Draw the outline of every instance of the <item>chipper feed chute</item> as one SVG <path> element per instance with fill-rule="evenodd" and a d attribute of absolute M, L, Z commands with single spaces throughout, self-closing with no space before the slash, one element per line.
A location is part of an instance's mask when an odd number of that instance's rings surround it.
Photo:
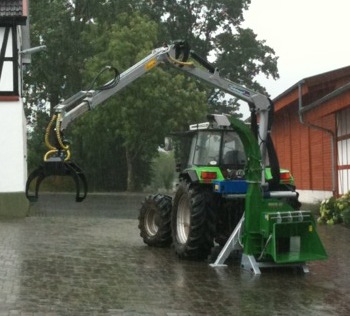
<path fill-rule="evenodd" d="M 315 220 L 311 211 L 294 210 L 291 206 L 278 199 L 268 198 L 263 198 L 260 191 L 255 191 L 253 183 L 246 202 L 246 211 L 244 215 L 216 260 L 211 266 L 222 266 L 232 250 L 243 249 L 241 263 L 241 267 L 257 274 L 261 273 L 260 268 L 289 267 L 298 267 L 302 268 L 304 272 L 308 272 L 307 262 L 327 259 L 327 255 L 322 243 L 317 233 Z"/>
<path fill-rule="evenodd" d="M 271 256 L 276 263 L 283 263 L 304 262 L 325 259 L 327 256 L 324 248 L 316 231 L 315 223 L 313 219 L 313 214 L 309 211 L 290 211 L 292 212 L 278 213 L 271 213 L 263 215 L 262 225 L 265 237 L 270 238 L 270 241 L 265 252 Z"/>
<path fill-rule="evenodd" d="M 307 272 L 306 262 L 327 259 L 327 254 L 317 233 L 315 220 L 311 211 L 301 210 L 295 210 L 288 204 L 282 200 L 269 197 L 263 197 L 259 191 L 254 192 L 254 185 L 250 193 L 251 196 L 247 204 L 248 212 L 246 212 L 245 223 L 244 247 L 241 265 L 246 269 L 253 270 L 256 274 L 260 274 L 260 268 L 271 267 L 298 266 Z"/>

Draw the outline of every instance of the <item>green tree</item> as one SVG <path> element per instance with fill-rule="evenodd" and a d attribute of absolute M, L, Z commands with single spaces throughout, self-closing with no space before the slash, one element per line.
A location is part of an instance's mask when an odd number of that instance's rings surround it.
<path fill-rule="evenodd" d="M 175 159 L 173 151 L 165 152 L 160 151 L 153 161 L 152 166 L 153 174 L 151 188 L 155 191 L 162 189 L 169 191 L 173 189 L 173 185 L 175 178 Z"/>
<path fill-rule="evenodd" d="M 267 46 L 265 41 L 258 41 L 255 33 L 250 28 L 244 29 L 241 25 L 244 20 L 244 11 L 248 10 L 251 0 L 168 0 L 158 1 L 151 0 L 147 1 L 142 1 L 144 10 L 149 12 L 153 11 L 158 13 L 158 18 L 161 23 L 160 33 L 159 39 L 166 41 L 170 39 L 176 39 L 180 36 L 182 39 L 186 39 L 201 55 L 207 57 L 212 54 L 217 58 L 216 65 L 226 73 L 233 80 L 243 80 L 249 87 L 253 83 L 255 76 L 259 73 L 278 78 L 278 73 L 276 65 L 277 61 L 274 50 Z M 242 69 L 240 72 L 236 71 L 237 65 L 241 65 Z M 228 63 L 224 63 L 220 60 L 225 57 Z"/>
<path fill-rule="evenodd" d="M 255 80 L 258 73 L 274 79 L 279 78 L 277 67 L 277 58 L 273 49 L 267 45 L 265 40 L 259 40 L 253 30 L 241 27 L 244 20 L 244 10 L 248 10 L 251 0 L 167 0 L 159 1 L 158 0 L 141 1 L 140 7 L 146 12 L 160 21 L 160 29 L 159 39 L 166 42 L 170 39 L 186 39 L 200 55 L 214 60 L 214 65 L 219 69 L 221 74 L 235 82 L 242 83 L 246 86 L 261 92 L 266 93 L 265 89 Z M 210 111 L 237 113 L 239 106 L 235 98 L 228 99 L 224 94 L 216 89 L 212 89 L 209 96 L 210 104 Z"/>
<path fill-rule="evenodd" d="M 81 36 L 82 33 L 87 26 L 90 17 L 85 15 L 83 8 L 78 4 L 85 1 L 75 1 L 77 5 L 73 7 L 70 5 L 71 1 L 51 0 L 37 0 L 30 2 L 31 26 L 31 36 L 32 46 L 39 45 L 47 45 L 47 50 L 43 53 L 33 55 L 33 64 L 30 70 L 31 78 L 35 78 L 36 85 L 41 85 L 46 93 L 46 98 L 52 108 L 59 103 L 62 98 L 67 98 L 77 91 L 81 89 L 82 76 L 82 72 L 84 60 L 88 56 L 90 51 L 88 45 Z"/>
<path fill-rule="evenodd" d="M 115 134 L 114 125 L 113 107 L 107 106 L 103 109 L 98 109 L 91 112 L 77 120 L 70 128 L 68 133 L 72 138 L 72 155 L 74 159 L 84 170 L 89 183 L 89 191 L 126 191 L 126 179 L 127 175 L 126 171 L 125 152 L 123 145 L 122 139 Z"/>
<path fill-rule="evenodd" d="M 41 164 L 43 157 L 45 153 L 45 148 L 43 140 L 43 136 L 45 133 L 47 122 L 49 118 L 48 114 L 44 111 L 38 110 L 37 109 L 36 114 L 34 129 L 29 135 L 28 140 L 28 146 L 30 149 L 28 153 L 28 169 L 31 170 L 35 169 L 39 165 Z"/>
<path fill-rule="evenodd" d="M 186 124 L 202 115 L 206 112 L 206 95 L 198 90 L 196 82 L 180 74 L 175 74 L 158 68 L 152 71 L 129 86 L 116 97 L 109 100 L 105 103 L 104 110 L 108 107 L 108 117 L 101 115 L 104 126 L 108 126 L 109 134 L 106 138 L 115 137 L 122 139 L 124 148 L 127 167 L 127 189 L 131 191 L 138 190 L 149 181 L 151 169 L 150 164 L 157 151 L 158 145 L 163 142 L 164 138 L 172 129 Z M 86 66 L 87 72 L 91 74 L 95 73 L 108 61 L 120 69 L 126 69 L 133 65 L 150 53 L 157 39 L 157 24 L 137 13 L 130 14 L 132 15 L 122 14 L 118 16 L 117 22 L 103 31 L 104 36 L 92 36 L 96 42 L 93 46 L 101 48 L 99 53 L 96 49 L 94 56 L 88 60 Z M 101 25 L 97 25 L 91 32 L 101 33 Z M 96 124 L 103 123 L 96 119 Z"/>
<path fill-rule="evenodd" d="M 264 91 L 255 80 L 255 76 L 262 73 L 277 79 L 277 60 L 272 49 L 263 41 L 259 41 L 252 30 L 242 28 L 243 12 L 250 5 L 250 0 L 203 0 L 197 1 L 185 0 L 131 0 L 127 1 L 85 0 L 37 0 L 30 2 L 31 22 L 31 38 L 33 46 L 41 44 L 47 45 L 47 52 L 33 55 L 33 62 L 25 79 L 27 90 L 27 114 L 33 124 L 42 124 L 35 119 L 42 117 L 36 114 L 36 109 L 48 105 L 54 106 L 62 100 L 87 87 L 97 72 L 107 64 L 115 66 L 121 71 L 128 68 L 164 42 L 180 38 L 188 40 L 193 48 L 204 57 L 212 57 L 216 66 L 221 69 L 221 73 L 235 81 L 243 81 L 247 86 Z M 170 130 L 186 128 L 189 123 L 204 119 L 210 104 L 210 111 L 229 112 L 236 115 L 237 105 L 234 99 L 223 98 L 222 93 L 170 69 L 164 70 L 158 68 L 149 73 L 105 104 L 105 108 L 89 114 L 76 121 L 67 133 L 73 136 L 73 155 L 83 161 L 94 182 L 93 189 L 123 189 L 136 190 L 148 183 L 151 170 L 150 165 L 159 144 Z M 31 139 L 39 139 L 35 133 L 41 133 L 40 128 L 35 128 Z"/>
<path fill-rule="evenodd" d="M 46 51 L 32 55 L 32 62 L 24 74 L 24 94 L 26 105 L 25 111 L 28 121 L 29 128 L 28 143 L 28 164 L 29 170 L 36 168 L 42 161 L 45 150 L 44 140 L 45 130 L 49 120 L 49 115 L 55 105 L 57 105 L 62 99 L 71 95 L 81 88 L 81 77 L 83 62 L 89 52 L 80 35 L 87 25 L 85 19 L 81 19 L 82 14 L 81 11 L 73 9 L 70 5 L 71 1 L 51 0 L 38 0 L 30 2 L 30 26 L 31 46 L 44 45 L 48 46 Z"/>

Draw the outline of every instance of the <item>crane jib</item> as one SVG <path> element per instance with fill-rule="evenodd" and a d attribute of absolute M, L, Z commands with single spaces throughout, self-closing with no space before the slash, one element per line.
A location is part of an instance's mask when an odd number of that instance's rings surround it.
<path fill-rule="evenodd" d="M 212 86 L 232 95 L 238 99 L 248 102 L 250 108 L 260 112 L 259 116 L 260 120 L 259 135 L 261 154 L 264 163 L 266 154 L 266 138 L 268 123 L 270 117 L 269 113 L 271 109 L 268 97 L 233 82 L 229 79 L 221 76 L 218 69 L 192 50 L 186 41 L 180 40 L 155 49 L 147 56 L 121 73 L 115 67 L 107 66 L 100 71 L 86 90 L 81 91 L 54 107 L 55 112 L 45 131 L 45 144 L 48 150 L 44 156 L 44 162 L 29 175 L 26 186 L 26 195 L 29 200 L 34 201 L 38 199 L 38 193 L 41 182 L 49 176 L 70 176 L 75 180 L 77 194 L 75 199 L 79 202 L 85 199 L 87 191 L 87 185 L 84 173 L 71 159 L 70 142 L 64 137 L 63 132 L 74 120 L 103 103 L 108 99 L 157 66 L 165 64 L 173 67 Z M 104 73 L 104 80 L 107 71 L 112 73 L 112 78 L 101 86 L 94 87 Z M 34 195 L 28 192 L 35 181 Z"/>

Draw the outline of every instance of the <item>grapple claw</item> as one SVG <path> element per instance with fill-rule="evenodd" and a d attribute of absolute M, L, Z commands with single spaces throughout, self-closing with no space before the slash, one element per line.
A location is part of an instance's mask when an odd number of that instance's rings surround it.
<path fill-rule="evenodd" d="M 76 188 L 76 202 L 81 202 L 86 198 L 87 194 L 87 183 L 86 178 L 83 172 L 78 165 L 71 161 L 62 161 L 62 159 L 55 157 L 47 160 L 30 174 L 27 180 L 26 187 L 26 196 L 28 200 L 34 202 L 38 200 L 38 196 L 39 188 L 41 183 L 46 177 L 53 176 L 71 176 L 75 182 Z M 36 178 L 35 189 L 34 195 L 29 192 L 31 184 Z"/>
<path fill-rule="evenodd" d="M 45 178 L 44 169 L 42 165 L 41 165 L 31 173 L 28 178 L 26 184 L 26 196 L 28 200 L 32 202 L 36 202 L 38 199 L 38 193 L 40 185 L 43 179 Z M 36 178 L 37 178 L 35 186 L 35 191 L 34 195 L 29 193 L 30 186 L 31 182 Z"/>

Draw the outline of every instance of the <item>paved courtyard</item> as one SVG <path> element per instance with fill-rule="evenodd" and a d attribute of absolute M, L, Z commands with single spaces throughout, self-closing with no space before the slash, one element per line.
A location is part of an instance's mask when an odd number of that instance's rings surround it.
<path fill-rule="evenodd" d="M 207 315 L 350 315 L 350 277 L 349 260 L 350 230 L 342 226 L 319 227 L 319 232 L 330 257 L 327 261 L 309 263 L 310 273 L 306 275 L 290 270 L 267 271 L 258 277 L 239 268 L 239 261 L 230 263 L 226 268 L 210 268 L 206 262 L 192 262 L 177 260 L 171 248 L 161 249 L 146 247 L 140 238 L 137 226 L 137 210 L 145 195 L 134 194 L 90 195 L 83 203 L 75 203 L 73 195 L 63 194 L 43 194 L 36 204 L 32 204 L 29 217 L 22 219 L 0 219 L 0 315 L 121 315 L 125 316 L 148 315 L 182 316 Z"/>

